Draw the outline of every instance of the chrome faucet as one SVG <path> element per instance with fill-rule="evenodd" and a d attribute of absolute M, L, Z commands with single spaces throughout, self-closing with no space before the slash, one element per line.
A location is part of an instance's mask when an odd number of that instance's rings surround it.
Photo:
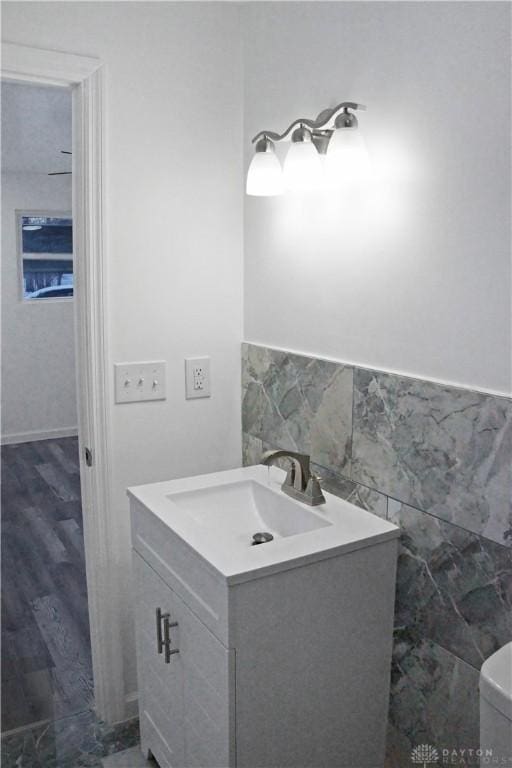
<path fill-rule="evenodd" d="M 320 479 L 310 471 L 310 457 L 307 455 L 285 450 L 269 450 L 262 455 L 261 464 L 269 466 L 273 464 L 280 458 L 288 458 L 291 462 L 291 466 L 287 473 L 286 478 L 281 487 L 284 493 L 298 500 L 313 506 L 325 503 L 325 499 L 320 486 Z"/>

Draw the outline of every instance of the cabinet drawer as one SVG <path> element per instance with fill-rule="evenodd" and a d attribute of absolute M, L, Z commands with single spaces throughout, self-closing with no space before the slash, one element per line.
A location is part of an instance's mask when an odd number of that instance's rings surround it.
<path fill-rule="evenodd" d="M 134 498 L 130 501 L 132 536 L 132 546 L 175 593 L 181 598 L 224 645 L 229 646 L 227 611 L 228 589 L 221 576 L 148 509 Z"/>
<path fill-rule="evenodd" d="M 172 766 L 193 766 L 206 765 L 210 768 L 227 768 L 235 763 L 234 683 L 235 665 L 235 652 L 227 649 L 221 643 L 138 553 L 134 551 L 134 569 L 137 588 L 137 608 L 136 612 L 139 686 L 143 711 L 147 714 L 147 732 L 158 733 L 173 754 L 171 762 Z M 170 657 L 170 663 L 166 665 L 164 655 L 157 652 L 156 608 L 170 615 L 170 620 L 178 625 L 171 629 L 172 648 L 180 651 Z M 146 727 L 141 720 L 141 729 Z"/>

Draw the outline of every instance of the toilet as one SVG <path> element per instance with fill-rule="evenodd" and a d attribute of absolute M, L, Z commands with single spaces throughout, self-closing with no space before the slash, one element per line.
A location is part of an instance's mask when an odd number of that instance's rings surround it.
<path fill-rule="evenodd" d="M 510 642 L 487 659 L 482 666 L 480 676 L 480 747 L 482 751 L 482 763 L 491 765 L 512 766 L 512 642 Z"/>

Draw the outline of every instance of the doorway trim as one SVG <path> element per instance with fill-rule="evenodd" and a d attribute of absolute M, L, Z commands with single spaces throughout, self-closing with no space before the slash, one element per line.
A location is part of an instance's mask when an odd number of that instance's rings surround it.
<path fill-rule="evenodd" d="M 75 273 L 75 328 L 77 395 L 82 505 L 94 689 L 95 710 L 99 718 L 112 724 L 125 718 L 121 626 L 118 608 L 117 539 L 113 521 L 110 460 L 111 431 L 108 393 L 111 389 L 106 321 L 106 268 L 104 234 L 104 191 L 105 181 L 104 158 L 104 115 L 103 64 L 98 59 L 4 42 L 2 46 L 1 79 L 71 87 L 73 103 L 73 214 Z M 86 464 L 85 449 L 92 451 L 92 466 Z"/>

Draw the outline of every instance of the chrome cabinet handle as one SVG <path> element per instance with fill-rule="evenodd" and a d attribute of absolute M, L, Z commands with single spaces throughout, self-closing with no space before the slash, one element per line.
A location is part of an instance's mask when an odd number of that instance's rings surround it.
<path fill-rule="evenodd" d="M 164 635 L 165 657 L 165 662 L 166 664 L 170 663 L 170 659 L 171 655 L 179 653 L 179 649 L 175 649 L 171 648 L 170 628 L 179 626 L 177 622 L 170 622 L 170 617 L 168 613 L 163 616 L 164 624 Z"/>
<path fill-rule="evenodd" d="M 164 641 L 162 637 L 162 619 L 169 615 L 167 614 L 163 615 L 159 606 L 156 610 L 156 622 L 157 644 L 157 651 L 160 655 L 162 653 L 164 646 Z"/>

